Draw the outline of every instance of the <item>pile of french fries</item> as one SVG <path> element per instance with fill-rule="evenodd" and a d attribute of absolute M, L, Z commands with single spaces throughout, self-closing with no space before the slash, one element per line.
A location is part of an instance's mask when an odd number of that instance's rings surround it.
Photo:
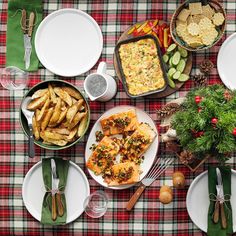
<path fill-rule="evenodd" d="M 28 105 L 27 109 L 35 112 L 34 113 L 32 123 L 35 140 L 39 140 L 42 139 L 44 144 L 53 145 L 64 146 L 68 143 L 74 142 L 75 140 L 83 135 L 88 121 L 88 109 L 85 102 L 83 98 L 79 92 L 73 88 L 68 86 L 55 86 L 49 83 L 48 88 L 42 89 L 37 90 L 32 96 L 32 101 Z"/>

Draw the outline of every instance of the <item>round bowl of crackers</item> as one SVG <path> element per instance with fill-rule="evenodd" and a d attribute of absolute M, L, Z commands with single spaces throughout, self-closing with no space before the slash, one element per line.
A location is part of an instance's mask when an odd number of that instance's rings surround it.
<path fill-rule="evenodd" d="M 35 144 L 43 148 L 51 150 L 61 150 L 70 147 L 82 139 L 88 128 L 90 120 L 90 109 L 87 100 L 77 87 L 67 82 L 54 79 L 44 81 L 37 84 L 26 93 L 21 104 L 22 107 L 23 102 L 26 97 L 31 97 L 31 101 L 27 104 L 27 109 L 34 112 L 32 124 L 34 139 Z M 29 132 L 30 134 L 28 123 L 23 113 L 20 108 L 20 123 L 25 135 L 29 137 Z"/>
<path fill-rule="evenodd" d="M 176 44 L 180 46 L 189 51 L 196 51 L 208 49 L 215 45 L 222 37 L 225 31 L 226 25 L 226 15 L 225 11 L 219 2 L 215 0 L 211 0 L 193 1 L 188 0 L 179 6 L 173 15 L 171 20 L 170 29 L 171 35 Z"/>

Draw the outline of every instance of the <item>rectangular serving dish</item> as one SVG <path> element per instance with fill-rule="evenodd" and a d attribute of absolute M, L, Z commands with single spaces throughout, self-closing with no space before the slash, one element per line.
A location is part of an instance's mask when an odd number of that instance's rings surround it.
<path fill-rule="evenodd" d="M 166 89 L 167 85 L 167 76 L 161 52 L 160 47 L 157 40 L 154 36 L 150 35 L 143 35 L 145 36 L 141 36 L 124 40 L 118 43 L 115 48 L 115 54 L 117 61 L 118 68 L 120 72 L 122 80 L 123 85 L 128 96 L 132 98 L 134 98 L 146 96 L 153 94 L 162 92 Z M 147 92 L 141 94 L 135 95 L 129 93 L 128 86 L 125 75 L 123 70 L 120 56 L 119 51 L 120 46 L 126 44 L 133 42 L 136 42 L 143 39 L 152 39 L 156 45 L 158 58 L 160 62 L 161 69 L 163 74 L 163 79 L 164 77 L 165 84 L 162 88 L 154 90 Z"/>

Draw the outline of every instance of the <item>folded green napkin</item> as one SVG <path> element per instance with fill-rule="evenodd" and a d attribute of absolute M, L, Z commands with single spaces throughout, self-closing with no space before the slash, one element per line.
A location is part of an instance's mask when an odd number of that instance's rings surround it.
<path fill-rule="evenodd" d="M 35 24 L 33 30 L 33 34 L 31 39 L 32 47 L 32 51 L 30 59 L 30 66 L 28 71 L 37 71 L 39 66 L 39 61 L 36 54 L 34 44 L 35 33 L 39 24 L 42 19 L 43 5 L 42 0 L 8 0 L 8 9 L 7 32 L 7 41 L 6 64 L 8 66 L 15 66 L 25 71 L 24 53 L 24 49 L 23 34 L 21 27 L 21 20 L 22 14 L 21 9 L 25 9 L 27 13 L 27 19 L 28 19 L 31 11 L 35 13 Z"/>
<path fill-rule="evenodd" d="M 54 225 L 58 225 L 65 224 L 66 222 L 67 216 L 66 205 L 66 201 L 64 192 L 67 180 L 68 171 L 69 165 L 69 161 L 64 160 L 57 158 L 55 158 L 56 167 L 58 176 L 60 181 L 59 184 L 59 189 L 61 193 L 61 197 L 64 208 L 64 214 L 61 218 L 58 214 L 57 218 L 54 222 L 52 219 L 52 211 L 51 213 L 52 200 L 51 193 L 47 192 L 44 197 L 43 202 L 41 216 L 41 223 L 46 224 Z M 51 164 L 51 160 L 52 159 L 48 158 L 42 160 L 42 171 L 44 183 L 46 191 L 50 191 L 52 185 Z"/>
<path fill-rule="evenodd" d="M 227 219 L 227 227 L 226 229 L 222 229 L 221 224 L 221 219 L 219 216 L 219 221 L 216 225 L 213 221 L 213 215 L 215 207 L 215 201 L 210 201 L 210 204 L 208 212 L 208 226 L 207 235 L 210 236 L 224 236 L 231 235 L 233 232 L 232 219 L 232 210 L 231 206 L 230 201 L 226 201 L 224 207 L 225 212 Z M 229 199 L 229 194 L 230 196 L 231 194 L 231 169 L 228 165 L 224 167 L 217 167 L 220 169 L 222 177 L 224 193 L 224 195 L 228 195 L 225 199 Z M 208 172 L 208 184 L 209 194 L 212 193 L 212 194 L 217 195 L 216 186 L 217 184 L 216 167 L 209 167 Z M 210 196 L 210 200 L 211 199 L 215 197 Z"/>

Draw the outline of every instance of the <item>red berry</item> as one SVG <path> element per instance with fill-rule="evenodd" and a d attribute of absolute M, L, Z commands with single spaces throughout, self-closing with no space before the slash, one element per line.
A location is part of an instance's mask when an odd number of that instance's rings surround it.
<path fill-rule="evenodd" d="M 198 113 L 200 113 L 202 110 L 203 109 L 199 107 L 198 109 Z"/>
<path fill-rule="evenodd" d="M 236 128 L 234 128 L 232 132 L 233 135 L 236 136 Z"/>
<path fill-rule="evenodd" d="M 215 125 L 216 123 L 217 125 L 218 119 L 216 118 L 212 118 L 211 121 L 211 123 Z"/>
<path fill-rule="evenodd" d="M 204 135 L 204 131 L 199 131 L 197 134 L 198 137 L 200 137 Z"/>
<path fill-rule="evenodd" d="M 199 96 L 195 96 L 195 101 L 198 105 L 201 101 L 201 97 Z"/>

